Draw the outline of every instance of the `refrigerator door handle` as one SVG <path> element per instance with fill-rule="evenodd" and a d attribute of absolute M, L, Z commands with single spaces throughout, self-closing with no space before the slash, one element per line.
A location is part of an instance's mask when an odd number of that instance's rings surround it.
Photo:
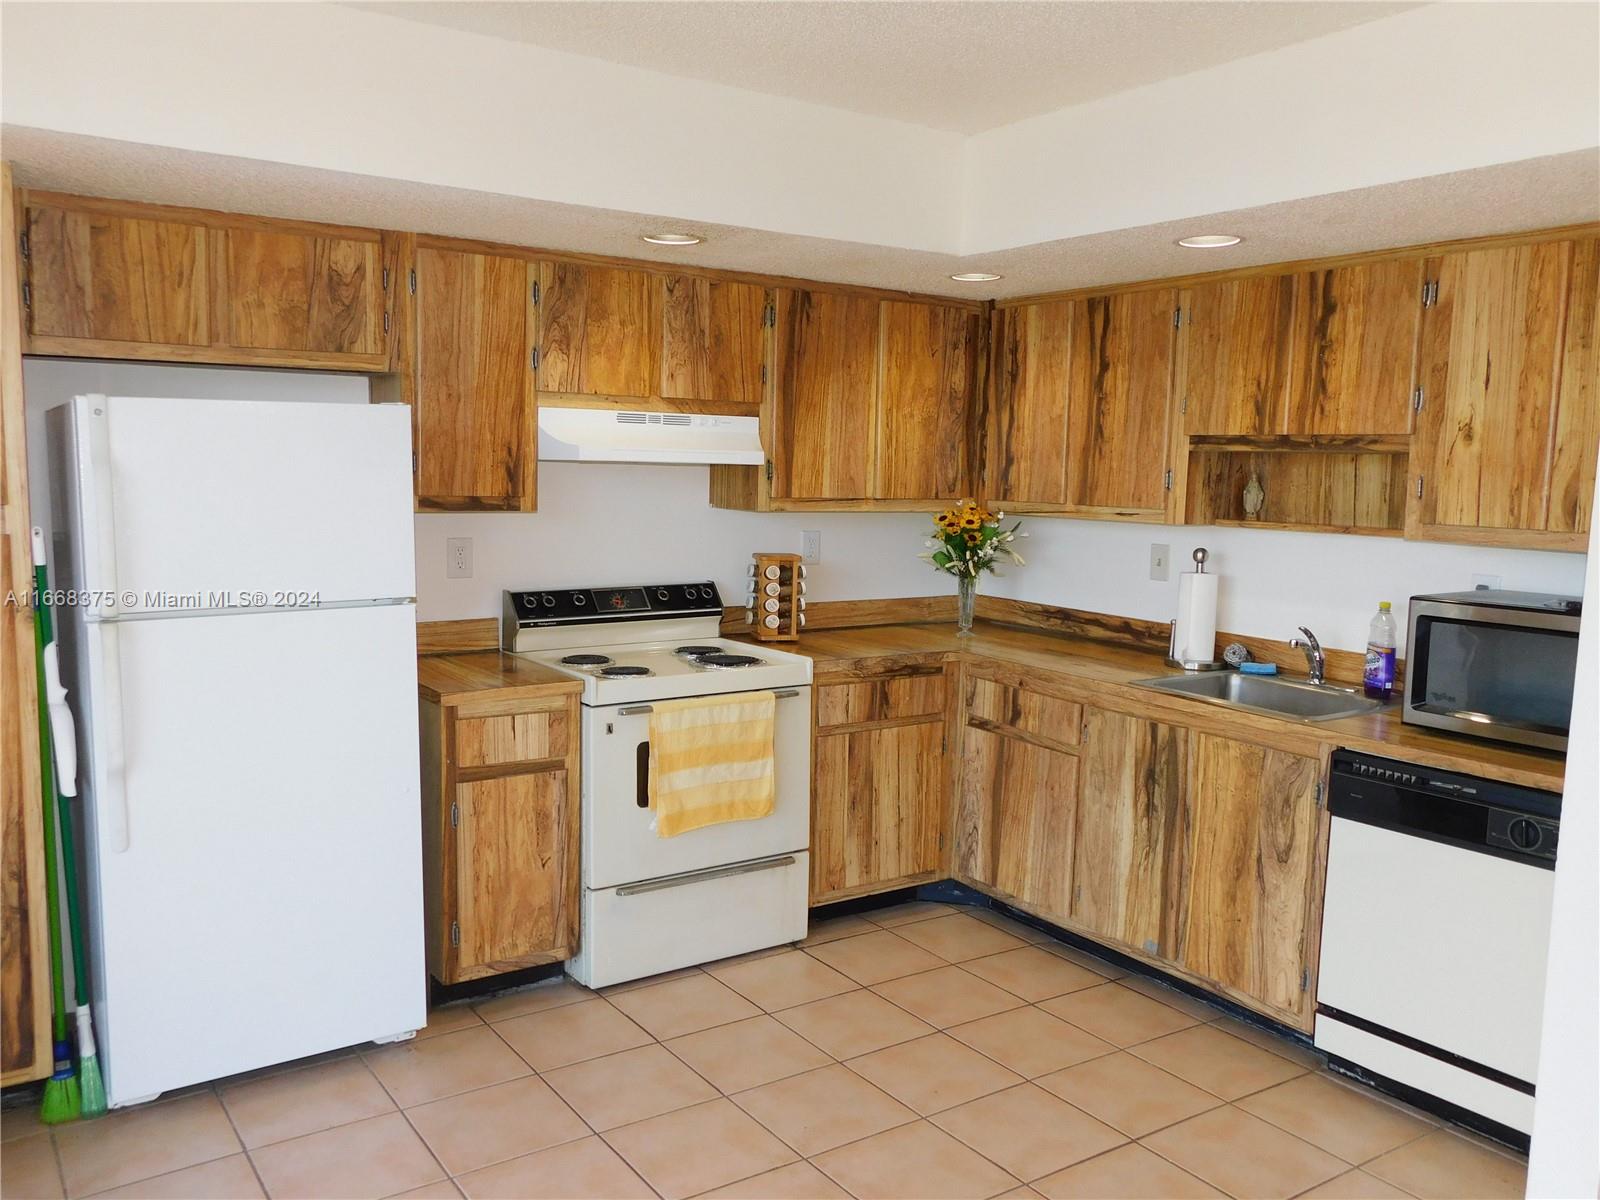
<path fill-rule="evenodd" d="M 120 631 L 115 623 L 93 623 L 87 626 L 91 637 L 96 641 L 101 668 L 105 703 L 97 709 L 92 727 L 104 768 L 98 773 L 97 802 L 99 838 L 109 853 L 126 853 L 130 844 L 129 817 L 125 775 L 126 761 L 123 722 L 119 642 Z"/>
<path fill-rule="evenodd" d="M 109 442 L 109 401 L 103 393 L 83 396 L 86 429 L 82 444 L 80 469 L 84 480 L 82 521 L 85 527 L 85 555 L 92 558 L 91 586 L 97 590 L 96 605 L 99 616 L 109 618 L 118 614 L 120 598 L 117 583 L 113 476 Z"/>

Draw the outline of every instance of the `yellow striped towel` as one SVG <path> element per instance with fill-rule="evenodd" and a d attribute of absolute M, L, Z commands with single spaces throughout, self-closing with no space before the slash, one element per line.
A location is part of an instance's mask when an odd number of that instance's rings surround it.
<path fill-rule="evenodd" d="M 658 702 L 654 706 L 649 723 L 650 759 L 649 800 L 655 815 L 657 836 L 669 837 L 713 824 L 764 817 L 772 813 L 775 801 L 774 762 L 774 720 L 776 697 L 769 691 Z"/>

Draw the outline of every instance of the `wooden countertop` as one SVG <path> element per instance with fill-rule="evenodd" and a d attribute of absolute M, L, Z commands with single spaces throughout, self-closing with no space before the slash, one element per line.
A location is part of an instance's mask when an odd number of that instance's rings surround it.
<path fill-rule="evenodd" d="M 1085 700 L 1136 711 L 1148 717 L 1255 738 L 1294 750 L 1333 746 L 1558 792 L 1563 784 L 1566 757 L 1558 753 L 1514 748 L 1403 724 L 1398 703 L 1370 714 L 1321 722 L 1302 722 L 1268 716 L 1131 685 L 1136 680 L 1178 673 L 1165 665 L 1162 655 L 1044 631 L 980 621 L 972 638 L 958 638 L 952 623 L 885 625 L 808 632 L 796 643 L 781 643 L 778 647 L 811 657 L 818 678 L 884 666 L 882 659 L 967 656 L 1029 671 L 1042 671 L 1083 686 Z"/>
<path fill-rule="evenodd" d="M 445 705 L 455 705 L 467 698 L 494 691 L 499 699 L 528 699 L 558 694 L 582 692 L 582 682 L 558 671 L 497 650 L 486 650 L 463 653 L 424 655 L 418 657 L 418 689 L 421 697 Z"/>

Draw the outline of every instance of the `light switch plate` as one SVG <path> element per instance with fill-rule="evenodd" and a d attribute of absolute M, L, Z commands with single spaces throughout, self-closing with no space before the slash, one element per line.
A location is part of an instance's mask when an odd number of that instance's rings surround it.
<path fill-rule="evenodd" d="M 1149 579 L 1159 581 L 1165 581 L 1169 579 L 1170 560 L 1170 544 L 1151 544 L 1150 551 L 1150 558 Z"/>
<path fill-rule="evenodd" d="M 802 537 L 802 562 L 806 564 L 818 564 L 821 560 L 821 535 L 819 530 L 804 530 Z"/>
<path fill-rule="evenodd" d="M 446 577 L 452 579 L 471 578 L 473 573 L 473 543 L 470 537 L 447 538 L 446 545 Z"/>

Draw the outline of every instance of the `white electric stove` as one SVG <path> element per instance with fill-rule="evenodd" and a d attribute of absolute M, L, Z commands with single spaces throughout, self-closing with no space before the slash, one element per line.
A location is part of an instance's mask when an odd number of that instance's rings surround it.
<path fill-rule="evenodd" d="M 567 970 L 586 986 L 599 987 L 801 939 L 807 922 L 811 709 L 811 660 L 799 655 L 718 637 L 723 608 L 714 582 L 505 592 L 501 648 L 582 680 L 582 901 L 580 949 Z M 649 723 L 654 701 L 768 690 L 776 695 L 774 749 L 776 800 L 773 812 L 764 818 L 713 825 L 668 838 L 659 837 L 648 801 Z"/>

